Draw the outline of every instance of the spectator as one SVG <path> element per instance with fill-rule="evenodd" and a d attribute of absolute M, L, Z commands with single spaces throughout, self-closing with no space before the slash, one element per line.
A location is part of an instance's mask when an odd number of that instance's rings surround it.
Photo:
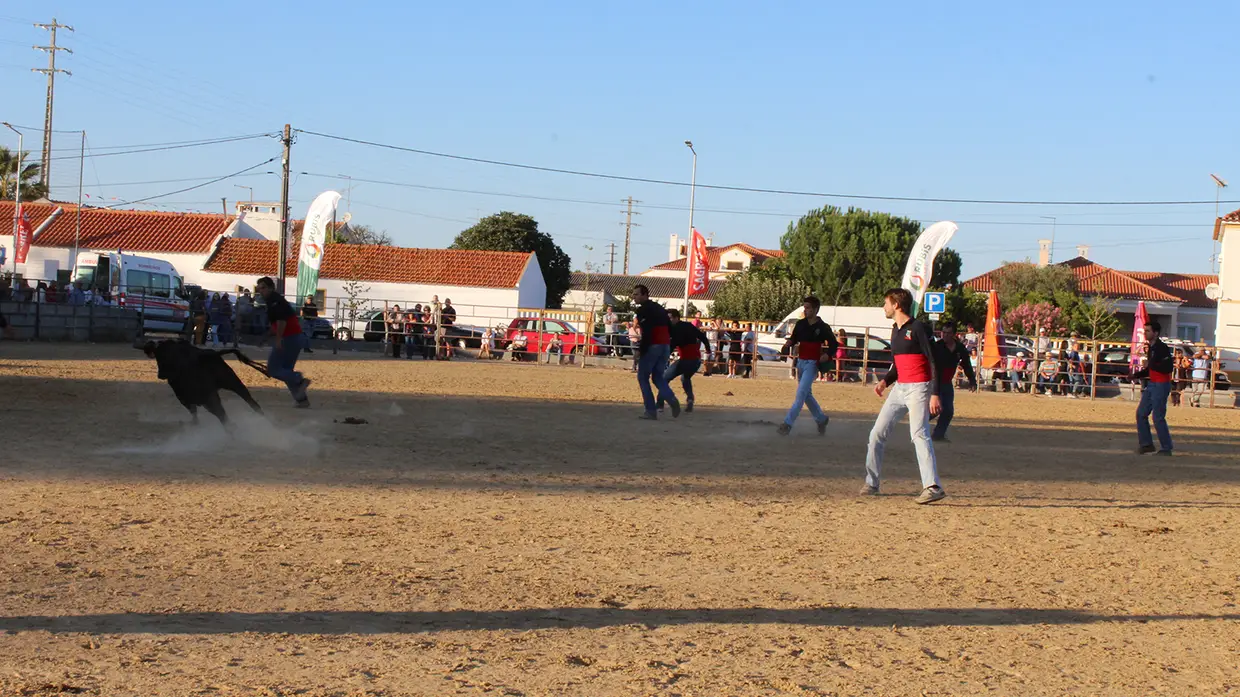
<path fill-rule="evenodd" d="M 236 306 L 238 321 L 238 331 L 243 334 L 248 334 L 252 333 L 254 317 L 254 303 L 249 289 L 243 289 L 237 300 Z"/>
<path fill-rule="evenodd" d="M 639 348 L 641 339 L 641 330 L 635 319 L 628 323 L 628 334 L 632 355 L 633 362 L 630 371 L 635 372 L 637 371 L 640 354 Z"/>
<path fill-rule="evenodd" d="M 218 341 L 227 344 L 231 342 L 232 336 L 232 323 L 233 307 L 231 299 L 226 292 L 220 294 L 214 309 L 215 313 L 214 323 L 215 327 L 215 334 Z"/>
<path fill-rule="evenodd" d="M 1202 398 L 1209 386 L 1211 369 L 1211 356 L 1209 351 L 1202 349 L 1195 354 L 1192 364 L 1192 390 L 1190 402 L 1192 407 L 1200 408 Z"/>
<path fill-rule="evenodd" d="M 1043 394 L 1049 397 L 1052 396 L 1059 371 L 1059 361 L 1053 356 L 1048 354 L 1041 362 L 1038 369 L 1037 389 L 1039 394 Z"/>
<path fill-rule="evenodd" d="M 190 307 L 190 312 L 193 335 L 193 343 L 197 345 L 205 345 L 206 341 L 206 337 L 208 314 L 208 299 L 206 290 L 200 290 L 196 296 L 191 300 Z"/>
<path fill-rule="evenodd" d="M 35 301 L 40 304 L 43 304 L 47 302 L 47 295 L 48 285 L 41 281 L 37 283 L 35 297 Z"/>
<path fill-rule="evenodd" d="M 1025 359 L 1026 355 L 1024 351 L 1018 351 L 1014 357 L 1009 359 L 1008 366 L 1009 379 L 1012 392 L 1024 392 L 1023 384 L 1026 376 L 1027 363 Z"/>
<path fill-rule="evenodd" d="M 619 320 L 612 305 L 607 305 L 603 317 L 604 332 L 606 344 L 611 350 L 613 354 L 617 353 L 617 346 L 616 337 L 619 331 Z"/>
<path fill-rule="evenodd" d="M 703 377 L 709 377 L 714 371 L 713 369 L 719 361 L 722 350 L 720 343 L 719 320 L 711 320 L 708 324 L 707 328 L 705 332 L 707 336 L 711 349 L 708 353 Z"/>
<path fill-rule="evenodd" d="M 495 332 L 489 325 L 483 332 L 480 344 L 480 351 L 478 357 L 481 360 L 485 359 L 489 360 L 493 358 L 494 340 Z"/>
<path fill-rule="evenodd" d="M 384 318 L 387 342 L 390 342 L 391 350 L 391 357 L 399 359 L 401 356 L 401 351 L 404 341 L 403 314 L 399 305 L 393 305 L 385 314 Z"/>
<path fill-rule="evenodd" d="M 970 323 L 966 325 L 966 332 L 964 336 L 964 344 L 966 348 L 971 354 L 977 351 L 979 341 L 979 337 L 975 329 L 974 325 Z"/>
<path fill-rule="evenodd" d="M 441 313 L 441 324 L 444 326 L 450 326 L 455 324 L 457 317 L 457 312 L 453 306 L 450 298 L 445 298 L 444 304 Z"/>
<path fill-rule="evenodd" d="M 46 302 L 50 304 L 56 304 L 62 301 L 61 293 L 55 282 L 50 282 L 45 297 Z"/>
<path fill-rule="evenodd" d="M 1179 407 L 1182 403 L 1182 392 L 1191 390 L 1191 373 L 1193 365 L 1193 358 L 1187 355 L 1183 348 L 1175 348 L 1174 353 L 1173 390 L 1170 396 L 1172 405 Z"/>
<path fill-rule="evenodd" d="M 559 334 L 553 334 L 547 348 L 546 362 L 550 364 L 554 354 L 556 357 L 556 365 L 562 364 L 563 342 Z"/>
<path fill-rule="evenodd" d="M 1075 399 L 1085 392 L 1086 388 L 1086 381 L 1079 343 L 1073 343 L 1067 353 L 1067 361 L 1069 373 L 1069 380 L 1071 385 L 1070 396 Z"/>
<path fill-rule="evenodd" d="M 836 330 L 836 337 L 838 344 L 835 353 L 835 366 L 834 373 L 830 376 L 834 381 L 839 382 L 843 381 L 844 371 L 846 370 L 847 356 L 847 332 L 843 329 Z"/>
<path fill-rule="evenodd" d="M 729 322 L 726 333 L 728 349 L 728 379 L 734 379 L 739 377 L 737 372 L 740 365 L 742 351 L 741 348 L 741 334 L 738 323 L 733 322 Z"/>
<path fill-rule="evenodd" d="M 754 332 L 752 323 L 745 325 L 744 331 L 741 335 L 743 377 L 747 378 L 751 377 L 754 357 L 756 337 Z"/>
<path fill-rule="evenodd" d="M 1040 359 L 1045 358 L 1050 349 L 1050 340 L 1047 335 L 1047 330 L 1044 328 L 1038 328 L 1038 336 L 1036 340 L 1036 350 L 1035 359 Z"/>
<path fill-rule="evenodd" d="M 514 337 L 510 345 L 511 361 L 524 361 L 529 360 L 528 353 L 528 339 L 524 332 L 518 332 Z"/>
<path fill-rule="evenodd" d="M 100 288 L 97 293 L 97 297 L 101 305 L 111 305 L 113 301 L 110 291 L 106 288 Z"/>
<path fill-rule="evenodd" d="M 401 319 L 402 335 L 404 347 L 404 355 L 407 360 L 413 358 L 414 354 L 421 352 L 420 342 L 415 334 L 418 322 L 418 316 L 415 310 L 405 312 Z"/>
<path fill-rule="evenodd" d="M 437 295 L 433 295 L 431 306 L 427 308 L 428 311 L 431 316 L 432 332 L 440 326 L 442 318 L 442 306 Z"/>
<path fill-rule="evenodd" d="M 80 282 L 75 283 L 69 295 L 69 303 L 74 306 L 83 306 L 86 302 L 86 297 L 85 292 L 83 289 L 83 283 L 79 281 Z M 23 278 L 22 283 L 23 287 L 28 287 L 27 283 Z"/>

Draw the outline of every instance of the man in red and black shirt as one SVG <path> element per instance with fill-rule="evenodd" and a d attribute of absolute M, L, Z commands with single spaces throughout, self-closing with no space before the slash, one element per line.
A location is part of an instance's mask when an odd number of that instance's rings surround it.
<path fill-rule="evenodd" d="M 1161 340 L 1161 325 L 1157 322 L 1151 322 L 1144 327 L 1145 338 L 1149 347 L 1147 366 L 1133 375 L 1134 379 L 1148 378 L 1148 382 L 1143 389 L 1137 412 L 1137 425 L 1139 445 L 1138 453 L 1143 454 L 1155 452 L 1149 421 L 1152 415 L 1160 446 L 1155 454 L 1163 456 L 1171 456 L 1173 449 L 1172 439 L 1165 419 L 1167 403 L 1172 387 L 1172 375 L 1174 371 L 1174 358 L 1171 349 Z"/>
<path fill-rule="evenodd" d="M 930 331 L 924 323 L 911 317 L 912 294 L 904 288 L 892 288 L 885 293 L 884 308 L 886 317 L 895 321 L 890 347 L 893 363 L 885 378 L 874 389 L 881 398 L 888 386 L 895 385 L 880 411 L 869 438 L 866 465 L 866 481 L 861 491 L 862 495 L 875 495 L 879 493 L 881 467 L 886 440 L 895 424 L 906 414 L 909 418 L 910 434 L 916 451 L 923 488 L 915 503 L 926 504 L 943 499 L 946 495 L 939 483 L 934 450 L 930 435 L 929 418 L 941 412 L 939 392 L 940 375 L 936 367 Z"/>
<path fill-rule="evenodd" d="M 684 411 L 688 413 L 693 411 L 695 400 L 691 379 L 700 367 L 702 362 L 701 346 L 705 344 L 707 352 L 711 351 L 708 339 L 698 326 L 688 321 L 682 321 L 679 310 L 672 309 L 667 311 L 670 328 L 670 346 L 678 352 L 678 360 L 666 369 L 665 378 L 669 385 L 676 376 L 680 376 L 686 395 Z M 664 399 L 658 398 L 658 410 L 663 411 Z"/>
<path fill-rule="evenodd" d="M 301 351 L 308 346 L 308 339 L 302 332 L 297 313 L 282 295 L 276 291 L 274 281 L 269 277 L 263 277 L 256 282 L 256 289 L 265 299 L 268 317 L 274 339 L 267 366 L 269 376 L 284 381 L 295 400 L 298 408 L 309 408 L 309 401 L 306 393 L 311 381 L 295 370 L 296 362 Z"/>
<path fill-rule="evenodd" d="M 827 356 L 834 356 L 838 343 L 830 326 L 817 315 L 822 304 L 816 296 L 807 296 L 803 302 L 803 318 L 797 321 L 785 344 L 783 353 L 788 353 L 793 345 L 797 346 L 795 364 L 798 380 L 796 395 L 783 423 L 778 427 L 778 434 L 788 435 L 803 406 L 808 408 L 817 425 L 818 434 L 824 435 L 830 417 L 823 412 L 812 393 L 812 388 L 819 371 L 819 365 L 825 351 Z"/>
<path fill-rule="evenodd" d="M 949 321 L 941 325 L 941 338 L 932 345 L 935 352 L 935 364 L 939 372 L 939 388 L 938 393 L 941 404 L 941 411 L 937 417 L 937 422 L 932 434 L 932 441 L 946 441 L 946 432 L 954 415 L 955 375 L 958 367 L 963 367 L 971 391 L 976 391 L 977 383 L 969 351 L 966 346 L 958 341 L 955 324 Z"/>
<path fill-rule="evenodd" d="M 642 419 L 655 420 L 658 415 L 655 394 L 651 387 L 652 380 L 660 400 L 669 403 L 674 419 L 680 415 L 680 405 L 668 384 L 666 373 L 670 352 L 670 324 L 667 311 L 650 297 L 646 285 L 639 284 L 634 287 L 631 300 L 639 305 L 636 315 L 640 330 L 638 370 L 638 379 L 645 410 Z"/>

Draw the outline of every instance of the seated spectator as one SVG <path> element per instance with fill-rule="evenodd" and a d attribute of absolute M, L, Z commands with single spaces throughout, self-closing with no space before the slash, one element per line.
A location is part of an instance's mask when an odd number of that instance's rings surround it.
<path fill-rule="evenodd" d="M 559 335 L 553 335 L 547 348 L 546 363 L 551 363 L 553 354 L 555 356 L 556 364 L 562 364 L 563 352 L 563 341 Z"/>
<path fill-rule="evenodd" d="M 494 342 L 494 330 L 488 326 L 484 331 L 481 340 L 480 346 L 479 359 L 491 359 L 493 356 Z"/>
<path fill-rule="evenodd" d="M 1026 355 L 1024 351 L 1018 351 L 1015 356 L 1009 359 L 1008 364 L 1008 373 L 1012 392 L 1024 392 L 1023 384 L 1026 378 L 1027 363 L 1026 359 Z"/>
<path fill-rule="evenodd" d="M 510 350 L 513 361 L 525 361 L 529 360 L 528 351 L 528 339 L 524 333 L 518 333 L 513 339 L 510 345 Z"/>

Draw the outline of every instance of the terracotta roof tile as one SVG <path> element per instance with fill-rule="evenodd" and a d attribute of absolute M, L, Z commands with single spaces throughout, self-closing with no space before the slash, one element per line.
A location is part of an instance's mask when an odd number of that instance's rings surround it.
<path fill-rule="evenodd" d="M 533 253 L 410 248 L 369 245 L 331 244 L 326 246 L 320 272 L 321 278 L 342 279 L 356 278 L 362 281 L 491 288 L 512 288 L 516 287 Z M 266 240 L 224 238 L 203 269 L 212 272 L 260 276 L 273 274 L 277 272 L 278 242 Z M 296 258 L 286 262 L 286 275 L 292 277 L 296 272 Z"/>
<path fill-rule="evenodd" d="M 736 243 L 731 245 L 712 247 L 707 247 L 708 267 L 710 271 L 722 271 L 721 255 L 726 251 L 738 248 L 752 256 L 753 261 L 759 263 L 771 258 L 781 257 L 785 255 L 782 250 L 762 249 L 743 243 Z M 651 269 L 666 270 L 685 270 L 687 262 L 686 258 L 681 258 L 651 267 Z"/>
<path fill-rule="evenodd" d="M 594 290 L 604 290 L 609 294 L 627 297 L 635 284 L 645 284 L 649 289 L 652 297 L 661 298 L 672 298 L 683 297 L 685 289 L 685 278 L 680 278 L 653 276 L 642 276 L 611 274 L 589 274 L 589 289 Z M 707 292 L 703 295 L 696 296 L 690 300 L 712 300 L 726 281 L 718 279 L 711 279 L 708 284 Z M 574 272 L 571 278 L 571 290 L 578 291 L 585 290 L 586 273 Z"/>
<path fill-rule="evenodd" d="M 1183 302 L 1189 305 L 1196 291 L 1195 286 L 1199 284 L 1202 291 L 1208 281 L 1202 282 L 1197 275 L 1189 275 L 1148 272 L 1128 272 L 1118 271 L 1081 257 L 1077 257 L 1060 264 L 1071 268 L 1076 277 L 1079 289 L 1083 295 L 1101 295 L 1112 298 L 1168 302 Z M 965 287 L 978 292 L 986 292 L 995 288 L 996 277 L 1002 268 L 996 269 L 963 282 Z"/>
<path fill-rule="evenodd" d="M 1222 217 L 1223 222 L 1233 223 L 1236 222 L 1240 222 L 1240 208 Z"/>
<path fill-rule="evenodd" d="M 1207 298 L 1204 291 L 1207 285 L 1219 282 L 1219 276 L 1212 274 L 1182 274 L 1158 272 L 1130 271 L 1122 271 L 1123 274 L 1134 278 L 1169 294 L 1181 298 L 1186 306 L 1206 308 L 1214 308 L 1218 306 L 1218 302 Z"/>
<path fill-rule="evenodd" d="M 136 252 L 203 253 L 210 251 L 212 244 L 230 225 L 233 218 L 219 215 L 154 211 L 111 210 L 82 206 L 81 211 L 81 233 L 79 245 L 84 249 L 122 250 Z M 65 211 L 33 242 L 37 247 L 74 247 L 77 205 L 71 204 L 56 205 L 26 202 L 22 206 L 35 230 L 58 206 Z M 14 203 L 0 201 L 0 221 L 13 219 Z"/>

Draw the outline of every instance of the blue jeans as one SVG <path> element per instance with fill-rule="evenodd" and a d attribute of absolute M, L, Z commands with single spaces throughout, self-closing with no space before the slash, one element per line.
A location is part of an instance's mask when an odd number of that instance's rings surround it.
<path fill-rule="evenodd" d="M 691 379 L 694 374 L 699 370 L 702 361 L 698 359 L 682 359 L 668 367 L 664 375 L 664 379 L 669 385 L 675 377 L 680 376 L 682 385 L 686 395 L 686 404 L 693 404 L 695 400 Z M 665 401 L 660 397 L 658 401 L 658 408 L 662 409 Z"/>
<path fill-rule="evenodd" d="M 1163 383 L 1149 382 L 1142 391 L 1137 413 L 1137 425 L 1139 445 L 1144 446 L 1153 446 L 1153 440 L 1150 430 L 1149 419 L 1152 413 L 1154 425 L 1158 438 L 1161 450 L 1171 451 L 1173 447 L 1171 436 L 1165 419 L 1167 403 L 1172 387 L 1172 382 Z"/>
<path fill-rule="evenodd" d="M 798 373 L 798 384 L 794 400 L 785 418 L 784 424 L 792 426 L 799 414 L 803 405 L 808 408 L 816 423 L 822 423 L 827 418 L 812 394 L 812 388 L 819 371 L 818 361 L 809 359 L 797 359 L 796 366 Z"/>
<path fill-rule="evenodd" d="M 303 380 L 302 374 L 293 370 L 300 353 L 309 344 L 306 335 L 300 334 L 286 336 L 282 338 L 280 347 L 273 346 L 268 358 L 268 372 L 271 377 L 283 381 L 287 386 L 291 393 L 296 394 L 296 390 Z"/>
<path fill-rule="evenodd" d="M 909 418 L 910 435 L 917 457 L 923 488 L 938 486 L 937 463 L 929 431 L 929 401 L 933 391 L 932 383 L 897 383 L 888 390 L 888 396 L 881 409 L 869 437 L 866 464 L 866 483 L 875 488 L 879 486 L 886 441 L 894 425 L 907 414 Z"/>
<path fill-rule="evenodd" d="M 949 381 L 940 384 L 938 393 L 941 403 L 941 412 L 937 417 L 931 416 L 931 420 L 937 419 L 936 425 L 932 433 L 932 438 L 936 439 L 940 439 L 944 437 L 954 415 L 954 385 Z"/>
<path fill-rule="evenodd" d="M 640 353 L 637 376 L 645 410 L 649 414 L 657 414 L 657 408 L 655 394 L 651 387 L 652 380 L 659 399 L 668 403 L 679 406 L 679 402 L 669 387 L 666 375 L 667 365 L 670 354 L 670 346 L 666 344 L 652 344 Z"/>

